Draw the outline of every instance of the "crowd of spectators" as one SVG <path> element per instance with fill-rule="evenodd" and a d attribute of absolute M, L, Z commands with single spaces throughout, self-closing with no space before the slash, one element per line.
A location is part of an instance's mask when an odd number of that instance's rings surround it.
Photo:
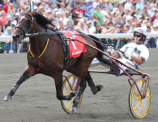
<path fill-rule="evenodd" d="M 87 34 L 96 34 L 119 33 L 133 33 L 133 30 L 137 27 L 142 27 L 146 29 L 148 33 L 158 32 L 158 1 L 154 0 L 34 0 L 34 9 L 37 9 L 37 12 L 40 13 L 49 19 L 53 20 L 52 23 L 60 30 L 78 30 Z M 20 15 L 24 14 L 25 12 L 29 10 L 30 5 L 30 1 L 26 0 L 0 0 L 0 35 L 11 36 L 15 28 L 16 23 L 15 18 Z M 153 37 L 154 38 L 147 38 L 146 45 L 147 47 L 156 48 L 157 46 L 157 38 Z M 5 48 L 10 48 L 10 44 L 8 47 L 9 40 L 5 40 L 0 43 L 0 47 L 5 50 L 5 53 L 9 51 Z M 117 39 L 107 39 L 109 40 L 101 39 L 105 43 L 113 43 L 114 47 L 116 45 Z M 122 38 L 119 45 L 121 47 L 132 39 Z M 13 12 L 13 19 L 11 23 L 11 21 L 10 12 Z M 11 30 L 11 32 L 8 31 Z"/>

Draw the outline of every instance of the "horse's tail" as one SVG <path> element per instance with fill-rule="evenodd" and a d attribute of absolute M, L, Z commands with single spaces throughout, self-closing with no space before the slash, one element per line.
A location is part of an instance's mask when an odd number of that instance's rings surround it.
<path fill-rule="evenodd" d="M 103 46 L 98 38 L 92 35 L 87 35 L 92 38 L 97 46 L 97 48 L 101 50 L 102 51 L 104 51 L 104 47 Z M 103 53 L 102 53 L 98 51 L 97 58 L 99 59 L 103 57 Z"/>

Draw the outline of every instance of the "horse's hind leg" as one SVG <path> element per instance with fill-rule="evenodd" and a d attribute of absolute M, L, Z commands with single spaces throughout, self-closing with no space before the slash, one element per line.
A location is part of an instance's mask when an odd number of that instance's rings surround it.
<path fill-rule="evenodd" d="M 82 79 L 81 79 L 80 83 L 80 87 L 78 92 L 73 102 L 73 111 L 76 112 L 78 111 L 78 107 L 77 106 L 79 103 L 80 102 L 80 98 L 84 91 L 87 86 L 86 82 L 86 78 Z"/>
<path fill-rule="evenodd" d="M 86 79 L 91 90 L 94 95 L 104 87 L 101 85 L 96 85 L 98 86 L 95 85 L 91 76 L 89 72 L 90 71 L 88 71 Z"/>
<path fill-rule="evenodd" d="M 80 88 L 78 93 L 73 102 L 73 111 L 75 112 L 79 111 L 76 109 L 78 109 L 77 105 L 79 104 L 81 95 L 82 95 L 87 85 L 86 82 L 86 79 L 91 90 L 94 95 L 99 91 L 102 91 L 100 90 L 104 87 L 101 85 L 97 85 L 97 87 L 94 83 L 92 78 L 91 77 L 89 72 L 87 72 L 87 74 L 86 78 L 81 80 L 80 84 Z"/>
<path fill-rule="evenodd" d="M 35 69 L 33 68 L 35 67 L 27 66 L 24 72 L 23 73 L 19 78 L 10 91 L 4 98 L 4 101 L 8 101 L 8 100 L 12 99 L 12 97 L 15 93 L 19 86 L 26 80 L 37 73 Z"/>

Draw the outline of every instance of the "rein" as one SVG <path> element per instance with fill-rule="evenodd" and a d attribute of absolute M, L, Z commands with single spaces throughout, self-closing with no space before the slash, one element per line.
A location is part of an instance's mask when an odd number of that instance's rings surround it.
<path fill-rule="evenodd" d="M 63 34 L 63 35 L 65 34 L 61 33 L 63 31 L 59 31 L 55 32 L 44 32 L 36 33 L 26 34 L 24 38 L 29 37 L 42 36 L 52 36 L 58 34 Z M 89 36 L 85 34 L 70 34 L 73 35 L 80 36 L 84 36 L 96 42 L 97 42 L 106 47 L 106 45 L 100 41 L 97 40 L 92 38 Z M 60 41 L 54 39 L 50 37 L 49 38 L 55 41 L 59 41 L 58 42 Z M 71 39 L 69 40 L 73 41 L 75 40 Z M 60 43 L 64 44 L 61 42 L 60 42 Z"/>

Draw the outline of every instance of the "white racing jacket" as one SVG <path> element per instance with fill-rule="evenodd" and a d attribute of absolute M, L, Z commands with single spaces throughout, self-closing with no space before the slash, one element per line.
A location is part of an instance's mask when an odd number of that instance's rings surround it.
<path fill-rule="evenodd" d="M 149 57 L 149 51 L 145 45 L 143 44 L 129 43 L 125 45 L 117 52 L 119 53 L 121 58 L 123 58 L 123 53 L 127 52 L 132 54 L 133 55 L 137 57 L 139 57 L 145 60 L 144 61 L 143 63 L 146 62 Z M 139 65 L 134 61 L 130 61 L 134 63 L 134 65 Z"/>

